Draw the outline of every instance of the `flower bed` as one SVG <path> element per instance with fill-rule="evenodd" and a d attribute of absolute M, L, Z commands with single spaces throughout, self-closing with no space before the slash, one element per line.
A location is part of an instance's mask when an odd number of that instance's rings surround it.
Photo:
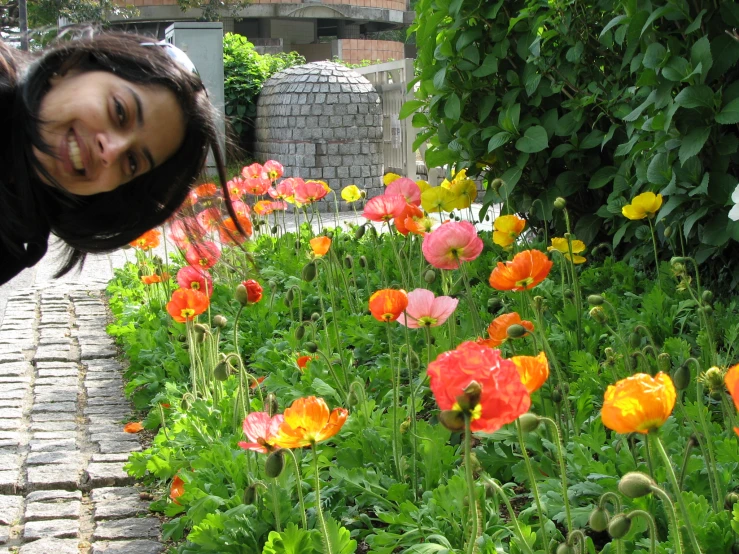
<path fill-rule="evenodd" d="M 151 448 L 131 456 L 127 471 L 166 491 L 151 506 L 171 519 L 163 526 L 175 552 L 266 553 L 440 552 L 581 553 L 731 552 L 739 525 L 735 477 L 739 456 L 732 396 L 739 398 L 735 345 L 739 332 L 737 301 L 717 300 L 702 287 L 692 259 L 681 257 L 654 267 L 654 260 L 616 260 L 605 247 L 589 250 L 571 235 L 541 241 L 516 214 L 498 216 L 490 233 L 449 214 L 468 214 L 475 193 L 463 174 L 437 188 L 390 175 L 385 195 L 368 201 L 350 228 L 332 227 L 310 205 L 327 192 L 323 184 L 280 178 L 277 164 L 270 176 L 253 165 L 229 186 L 241 227 L 253 233 L 252 240 L 238 244 L 236 226 L 208 212 L 220 203 L 214 187 L 203 186 L 189 199 L 198 219 L 173 224 L 167 232 L 180 249 L 165 262 L 150 254 L 155 235 L 136 241 L 136 261 L 119 270 L 108 288 L 116 321 L 108 330 L 119 338 L 129 360 L 127 395 L 147 414 L 140 427 L 156 431 Z M 295 232 L 287 230 L 287 209 L 315 220 Z M 352 203 L 364 200 L 357 190 L 341 195 Z M 665 257 L 671 244 L 655 244 L 655 255 Z M 563 201 L 555 214 L 570 223 Z"/>

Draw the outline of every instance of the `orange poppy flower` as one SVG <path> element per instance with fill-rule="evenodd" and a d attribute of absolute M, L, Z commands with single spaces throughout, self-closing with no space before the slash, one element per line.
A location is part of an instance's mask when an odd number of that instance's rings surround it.
<path fill-rule="evenodd" d="M 130 433 L 132 434 L 141 432 L 144 428 L 141 422 L 130 422 L 125 425 L 123 429 L 124 433 Z"/>
<path fill-rule="evenodd" d="M 499 346 L 508 340 L 507 329 L 513 324 L 521 325 L 529 331 L 533 331 L 534 327 L 533 323 L 527 320 L 522 320 L 517 312 L 511 312 L 499 316 L 492 321 L 488 328 L 489 339 L 479 339 L 477 342 L 492 348 Z"/>
<path fill-rule="evenodd" d="M 525 250 L 515 255 L 512 261 L 499 262 L 492 272 L 489 278 L 489 285 L 498 290 L 506 290 L 519 291 L 534 288 L 546 278 L 553 264 L 543 252 L 536 250 Z"/>
<path fill-rule="evenodd" d="M 130 243 L 129 244 L 134 247 L 145 251 L 157 247 L 160 243 L 160 237 L 161 233 L 157 229 L 153 229 L 148 231 Z"/>
<path fill-rule="evenodd" d="M 254 390 L 259 387 L 266 377 L 265 376 L 262 376 L 255 378 L 256 379 L 252 381 L 251 380 L 250 389 Z"/>
<path fill-rule="evenodd" d="M 516 356 L 509 358 L 517 367 L 522 382 L 530 394 L 541 388 L 549 375 L 549 364 L 544 352 L 540 352 L 537 356 Z"/>
<path fill-rule="evenodd" d="M 328 252 L 332 242 L 331 238 L 324 236 L 316 237 L 310 240 L 309 242 L 314 255 L 320 257 L 324 255 Z"/>
<path fill-rule="evenodd" d="M 348 411 L 343 408 L 336 408 L 330 412 L 326 403 L 323 399 L 313 396 L 297 399 L 283 412 L 284 420 L 272 444 L 280 448 L 298 448 L 312 445 L 330 438 L 337 434 L 345 422 L 348 416 Z"/>
<path fill-rule="evenodd" d="M 173 500 L 174 503 L 180 505 L 180 503 L 176 500 L 183 495 L 185 491 L 184 482 L 177 474 L 173 479 L 170 488 L 170 493 L 169 497 Z"/>
<path fill-rule="evenodd" d="M 296 362 L 299 369 L 304 370 L 307 365 L 309 361 L 316 359 L 316 356 L 306 355 L 304 355 L 297 358 Z"/>
<path fill-rule="evenodd" d="M 154 275 L 145 275 L 140 278 L 142 283 L 146 285 L 149 285 L 158 283 L 162 282 L 162 277 L 156 274 L 152 274 Z"/>
<path fill-rule="evenodd" d="M 202 313 L 208 308 L 209 302 L 208 296 L 201 292 L 193 289 L 182 288 L 174 291 L 171 299 L 167 306 L 168 313 L 172 316 L 175 321 L 182 323 L 188 320 L 192 320 L 196 316 Z"/>
<path fill-rule="evenodd" d="M 504 248 L 509 248 L 524 229 L 526 225 L 526 221 L 516 215 L 503 215 L 496 218 L 493 224 L 494 228 L 493 239 L 494 243 Z"/>
<path fill-rule="evenodd" d="M 197 186 L 193 191 L 197 197 L 201 198 L 205 198 L 213 196 L 217 194 L 218 190 L 217 186 L 213 183 L 208 183 Z"/>
<path fill-rule="evenodd" d="M 739 364 L 736 364 L 728 369 L 724 379 L 725 384 L 728 391 L 734 402 L 736 408 L 739 410 Z M 739 427 L 735 427 L 734 430 L 739 436 Z"/>
<path fill-rule="evenodd" d="M 369 300 L 369 308 L 371 313 L 378 321 L 389 322 L 396 321 L 408 306 L 408 299 L 407 294 L 404 290 L 382 289 L 373 294 Z"/>
<path fill-rule="evenodd" d="M 605 426 L 619 433 L 625 434 L 635 432 L 644 434 L 663 425 L 672 412 L 676 399 L 676 392 L 673 382 L 667 374 L 660 372 L 654 377 L 647 374 L 639 373 L 621 380 L 607 388 L 601 412 L 602 421 Z"/>

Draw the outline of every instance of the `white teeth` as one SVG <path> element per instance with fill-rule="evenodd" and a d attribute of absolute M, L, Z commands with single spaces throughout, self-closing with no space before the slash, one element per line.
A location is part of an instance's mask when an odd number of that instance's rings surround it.
<path fill-rule="evenodd" d="M 80 148 L 73 134 L 68 135 L 68 143 L 70 159 L 74 169 L 80 171 L 84 170 L 84 166 L 82 162 Z"/>

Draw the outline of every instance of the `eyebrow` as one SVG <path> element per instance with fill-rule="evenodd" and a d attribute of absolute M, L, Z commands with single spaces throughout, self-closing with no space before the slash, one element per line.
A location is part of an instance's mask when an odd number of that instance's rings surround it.
<path fill-rule="evenodd" d="M 136 107 L 136 114 L 137 124 L 140 128 L 144 126 L 143 108 L 140 96 L 131 88 L 127 87 L 134 100 Z M 142 151 L 149 164 L 149 170 L 151 170 L 155 167 L 155 163 L 152 155 L 149 149 L 143 146 Z"/>

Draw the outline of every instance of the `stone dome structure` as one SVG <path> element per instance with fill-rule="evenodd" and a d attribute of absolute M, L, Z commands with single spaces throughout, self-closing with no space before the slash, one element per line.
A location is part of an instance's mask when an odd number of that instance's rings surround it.
<path fill-rule="evenodd" d="M 257 102 L 255 157 L 260 160 L 276 159 L 285 167 L 285 177 L 298 177 L 325 181 L 338 194 L 343 187 L 354 184 L 367 192 L 368 197 L 378 194 L 383 185 L 381 179 L 383 170 L 382 147 L 383 136 L 381 99 L 368 80 L 345 66 L 324 61 L 289 68 L 275 75 L 264 84 Z M 333 205 L 333 194 L 320 201 L 324 211 Z M 346 203 L 339 198 L 339 206 L 346 209 Z"/>

